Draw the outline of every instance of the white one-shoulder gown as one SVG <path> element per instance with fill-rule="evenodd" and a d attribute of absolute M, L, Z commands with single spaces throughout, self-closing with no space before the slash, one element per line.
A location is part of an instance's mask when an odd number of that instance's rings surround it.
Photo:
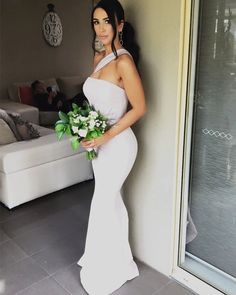
<path fill-rule="evenodd" d="M 125 282 L 138 276 L 139 272 L 136 264 L 133 259 L 128 238 L 128 214 L 121 195 L 120 190 L 134 163 L 137 152 L 137 142 L 135 136 L 130 128 L 128 128 L 103 145 L 98 148 L 98 157 L 92 161 L 94 171 L 95 181 L 95 189 L 91 204 L 87 234 L 86 240 L 85 251 L 78 263 L 82 268 L 80 273 L 81 283 L 89 295 L 108 295 L 122 286 Z M 125 114 L 127 106 L 127 97 L 124 89 L 108 81 L 89 77 L 84 84 L 83 90 L 90 103 L 105 116 L 109 119 L 109 124 L 114 124 Z M 98 71 L 105 66 L 111 61 L 115 59 L 115 55 L 111 53 L 101 60 L 97 66 L 94 72 Z M 118 55 L 125 54 L 130 54 L 124 49 L 117 50 Z"/>

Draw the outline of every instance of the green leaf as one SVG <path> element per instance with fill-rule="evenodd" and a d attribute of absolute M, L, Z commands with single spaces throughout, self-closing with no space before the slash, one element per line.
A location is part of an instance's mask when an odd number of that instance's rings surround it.
<path fill-rule="evenodd" d="M 82 116 L 87 117 L 89 113 L 89 110 L 87 109 L 82 109 L 80 113 Z"/>
<path fill-rule="evenodd" d="M 68 124 L 65 131 L 66 135 L 68 135 L 68 136 L 72 135 L 70 126 Z"/>
<path fill-rule="evenodd" d="M 97 131 L 97 137 L 100 137 L 102 135 L 102 131 L 98 130 Z"/>
<path fill-rule="evenodd" d="M 71 139 L 71 146 L 74 151 L 78 149 L 79 145 L 78 137 L 77 136 L 73 136 Z"/>
<path fill-rule="evenodd" d="M 97 157 L 96 151 L 94 149 L 90 151 L 87 151 L 86 155 L 88 160 L 90 160 L 90 161 Z"/>
<path fill-rule="evenodd" d="M 59 111 L 59 116 L 61 120 L 65 123 L 69 123 L 69 116 L 63 112 L 61 111 Z"/>
<path fill-rule="evenodd" d="M 61 139 L 65 133 L 64 131 L 60 131 L 62 132 L 57 132 L 57 136 L 58 140 L 62 140 Z"/>
<path fill-rule="evenodd" d="M 55 127 L 57 124 L 64 124 L 64 121 L 60 120 L 59 120 L 55 123 Z"/>
<path fill-rule="evenodd" d="M 77 111 L 80 109 L 77 104 L 73 103 L 72 102 L 72 107 L 73 111 L 79 112 Z"/>
<path fill-rule="evenodd" d="M 72 126 L 74 124 L 73 119 L 74 121 L 73 117 L 69 117 L 69 124 Z"/>
<path fill-rule="evenodd" d="M 95 130 L 91 132 L 90 133 L 91 138 L 97 138 L 98 136 L 98 132 Z"/>
<path fill-rule="evenodd" d="M 73 111 L 70 111 L 66 114 L 70 117 L 72 117 L 74 113 Z"/>
<path fill-rule="evenodd" d="M 91 107 L 87 101 L 84 101 L 83 103 L 83 107 L 87 108 L 88 109 Z"/>
<path fill-rule="evenodd" d="M 61 132 L 65 130 L 66 128 L 66 127 L 64 123 L 63 124 L 61 123 L 57 124 L 55 127 L 55 131 L 57 132 Z"/>

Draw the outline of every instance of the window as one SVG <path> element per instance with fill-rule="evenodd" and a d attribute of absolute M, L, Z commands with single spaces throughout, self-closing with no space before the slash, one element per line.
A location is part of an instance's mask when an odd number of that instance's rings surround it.
<path fill-rule="evenodd" d="M 181 233 L 181 245 L 179 255 L 179 266 L 219 290 L 227 294 L 236 294 L 236 0 L 203 0 L 194 2 L 193 19 L 198 19 L 194 26 L 191 42 L 196 41 L 196 46 L 192 46 L 190 51 L 188 102 L 186 118 L 186 130 L 184 156 L 182 207 L 182 225 L 185 225 L 186 231 Z"/>

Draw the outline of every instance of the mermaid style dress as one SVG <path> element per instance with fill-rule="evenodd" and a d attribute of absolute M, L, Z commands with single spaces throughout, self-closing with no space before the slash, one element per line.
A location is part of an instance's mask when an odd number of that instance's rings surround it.
<path fill-rule="evenodd" d="M 128 175 L 134 163 L 137 152 L 137 143 L 136 138 L 131 129 L 128 128 L 116 136 L 103 145 L 98 148 L 98 157 L 92 161 L 95 179 L 95 188 L 91 206 L 84 254 L 77 263 L 82 267 L 80 274 L 81 282 L 88 294 L 93 295 L 106 295 L 110 294 L 122 286 L 125 282 L 138 276 L 139 272 L 136 264 L 133 259 L 128 238 L 128 215 L 120 191 L 124 182 Z M 89 77 L 84 84 L 83 90 L 90 103 L 105 116 L 106 116 L 110 125 L 114 124 L 125 114 L 128 100 L 124 89 L 108 81 Z M 111 61 L 115 59 L 115 55 L 111 53 L 101 60 L 95 69 L 94 73 L 98 71 L 105 66 Z M 117 50 L 118 55 L 125 54 L 130 54 L 124 49 Z"/>

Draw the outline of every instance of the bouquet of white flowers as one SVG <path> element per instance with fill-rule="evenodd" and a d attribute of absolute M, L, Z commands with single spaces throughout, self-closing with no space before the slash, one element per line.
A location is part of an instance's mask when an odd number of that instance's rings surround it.
<path fill-rule="evenodd" d="M 74 151 L 79 147 L 80 142 L 84 139 L 89 140 L 94 139 L 102 135 L 106 131 L 108 127 L 107 120 L 100 112 L 95 110 L 94 107 L 88 104 L 83 107 L 79 107 L 75 104 L 72 104 L 72 110 L 66 114 L 60 111 L 59 116 L 60 120 L 56 122 L 55 129 L 59 141 L 65 134 L 71 137 L 71 145 Z M 97 155 L 95 149 L 87 149 L 87 158 L 90 160 L 94 159 Z"/>

